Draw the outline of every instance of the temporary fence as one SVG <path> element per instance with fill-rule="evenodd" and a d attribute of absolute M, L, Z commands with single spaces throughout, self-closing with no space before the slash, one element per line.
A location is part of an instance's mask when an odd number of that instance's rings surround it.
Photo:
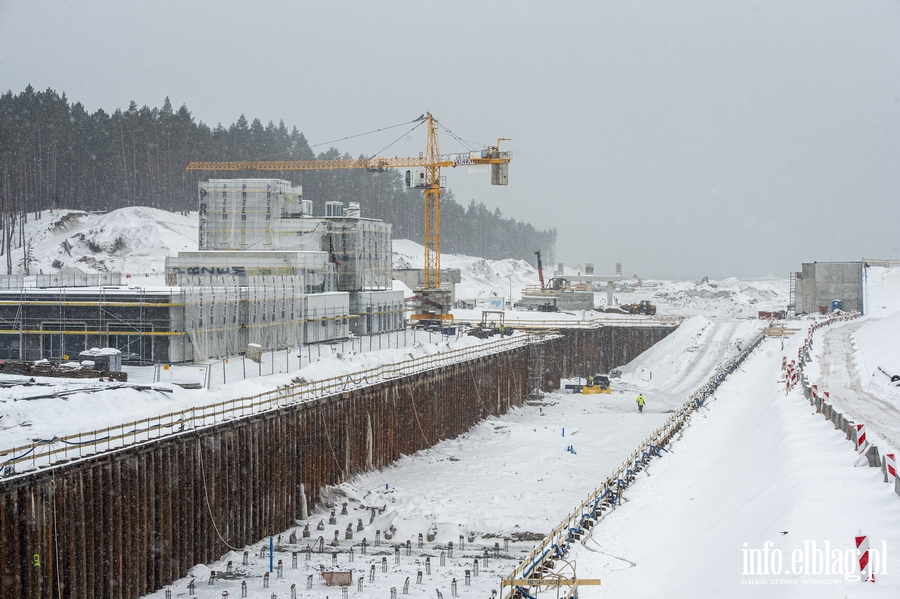
<path fill-rule="evenodd" d="M 252 396 L 232 399 L 160 415 L 110 427 L 71 435 L 38 440 L 29 444 L 0 451 L 0 479 L 52 466 L 58 463 L 102 453 L 231 420 L 343 393 L 360 387 L 392 380 L 493 354 L 510 351 L 540 340 L 527 335 L 517 335 L 458 349 L 438 352 L 434 354 L 379 366 L 353 373 L 314 381 L 304 381 Z"/>
<path fill-rule="evenodd" d="M 56 273 L 35 275 L 35 287 L 41 288 L 56 287 L 87 287 L 110 286 L 120 286 L 122 283 L 122 273 L 111 272 L 103 273 L 60 272 Z M 21 286 L 24 286 L 24 279 Z"/>
<path fill-rule="evenodd" d="M 565 559 L 572 544 L 593 527 L 603 511 L 620 503 L 623 493 L 635 479 L 638 472 L 645 468 L 650 459 L 661 455 L 670 443 L 674 435 L 684 427 L 692 413 L 701 408 L 727 376 L 736 370 L 763 339 L 765 335 L 759 334 L 734 358 L 715 372 L 704 385 L 694 392 L 668 420 L 651 434 L 600 487 L 596 489 L 552 531 L 532 551 L 501 583 L 501 595 L 506 587 L 511 588 L 504 599 L 519 597 L 526 599 L 534 599 L 533 588 L 559 588 L 560 579 L 551 572 L 554 560 Z M 577 595 L 578 578 L 564 580 L 569 587 L 565 597 Z"/>
<path fill-rule="evenodd" d="M 783 359 L 782 366 L 786 390 L 790 392 L 798 383 L 802 385 L 804 395 L 820 414 L 833 423 L 835 428 L 846 434 L 846 439 L 853 442 L 858 455 L 863 456 L 870 467 L 880 467 L 884 474 L 884 482 L 892 485 L 896 493 L 900 496 L 900 487 L 897 482 L 894 454 L 881 455 L 877 447 L 869 442 L 865 424 L 855 422 L 836 410 L 831 402 L 830 393 L 820 388 L 819 384 L 810 384 L 803 373 L 804 365 L 810 361 L 813 343 L 813 333 L 826 326 L 859 318 L 861 314 L 857 311 L 849 312 L 836 311 L 826 319 L 821 320 L 810 326 L 805 339 L 798 351 L 797 359 L 788 361 L 786 355 Z M 875 574 L 878 564 L 871 560 L 868 536 L 860 534 L 854 537 L 861 582 L 876 582 Z"/>

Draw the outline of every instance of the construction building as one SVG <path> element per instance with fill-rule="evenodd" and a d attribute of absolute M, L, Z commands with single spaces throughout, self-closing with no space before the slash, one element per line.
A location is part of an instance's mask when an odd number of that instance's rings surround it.
<path fill-rule="evenodd" d="M 346 212 L 341 202 L 328 202 L 326 217 L 312 217 L 311 202 L 302 199 L 302 189 L 276 179 L 237 179 L 200 182 L 199 252 L 182 252 L 165 260 L 166 288 L 123 287 L 120 275 L 42 274 L 32 282 L 20 276 L 0 283 L 0 358 L 31 360 L 45 358 L 62 360 L 93 347 L 111 347 L 121 350 L 124 363 L 170 363 L 201 361 L 244 353 L 248 344 L 257 344 L 265 351 L 346 338 L 352 333 L 361 335 L 401 329 L 404 325 L 404 300 L 402 292 L 392 291 L 391 225 L 378 220 L 361 218 L 358 204 L 351 202 Z"/>
<path fill-rule="evenodd" d="M 823 262 L 803 263 L 801 271 L 793 273 L 791 279 L 792 305 L 796 313 L 829 313 L 836 308 L 846 311 L 857 310 L 864 313 L 864 262 Z"/>

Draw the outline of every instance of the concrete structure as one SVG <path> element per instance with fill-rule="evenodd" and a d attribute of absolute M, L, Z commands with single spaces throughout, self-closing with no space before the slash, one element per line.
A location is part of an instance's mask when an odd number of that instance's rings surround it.
<path fill-rule="evenodd" d="M 220 277 L 235 277 L 238 285 L 247 286 L 251 277 L 303 276 L 305 293 L 322 293 L 338 291 L 336 268 L 325 251 L 194 251 L 181 252 L 175 257 L 167 257 L 165 262 L 166 284 L 173 286 L 196 286 L 217 284 Z"/>
<path fill-rule="evenodd" d="M 534 286 L 529 287 L 524 290 L 521 300 L 515 306 L 519 308 L 534 310 L 549 306 L 561 310 L 589 310 L 595 308 L 593 291 L 602 283 L 606 283 L 607 299 L 607 306 L 612 306 L 614 302 L 613 297 L 614 283 L 622 281 L 621 268 L 621 263 L 616 263 L 616 275 L 594 275 L 594 263 L 587 263 L 585 267 L 587 274 L 583 275 L 563 275 L 564 265 L 559 262 L 556 275 L 544 289 Z"/>
<path fill-rule="evenodd" d="M 796 273 L 795 292 L 796 312 L 810 314 L 823 311 L 831 313 L 834 300 L 840 300 L 842 310 L 847 311 L 857 310 L 864 313 L 864 292 L 863 288 L 864 262 L 815 262 L 802 264 L 802 270 Z"/>
<path fill-rule="evenodd" d="M 392 274 L 394 279 L 402 282 L 408 287 L 413 290 L 424 287 L 424 269 L 393 269 Z M 456 301 L 455 289 L 455 285 L 461 282 L 461 271 L 458 269 L 441 269 L 440 273 L 441 281 L 441 287 L 449 291 L 451 303 Z"/>
<path fill-rule="evenodd" d="M 527 288 L 519 301 L 515 303 L 515 308 L 526 310 L 537 310 L 552 308 L 558 311 L 581 310 L 594 310 L 594 294 L 592 290 L 572 289 L 543 289 L 537 288 Z"/>
<path fill-rule="evenodd" d="M 292 187 L 288 181 L 276 179 L 215 179 L 199 183 L 199 223 L 198 248 L 201 252 L 230 252 L 234 257 L 232 263 L 243 260 L 241 252 L 290 252 L 296 255 L 306 252 L 324 252 L 329 264 L 336 268 L 338 279 L 338 291 L 391 290 L 392 284 L 391 225 L 380 220 L 362 218 L 359 203 L 350 202 L 346 211 L 342 202 L 328 202 L 326 217 L 312 217 L 312 202 L 302 199 L 302 187 Z"/>
<path fill-rule="evenodd" d="M 614 288 L 614 282 L 622 282 L 622 267 L 621 263 L 616 263 L 616 275 L 594 275 L 594 263 L 588 263 L 585 265 L 586 275 L 569 276 L 568 279 L 574 282 L 587 282 L 592 284 L 597 283 L 606 283 L 607 301 L 606 306 L 613 306 L 614 302 L 613 294 Z"/>
<path fill-rule="evenodd" d="M 182 252 L 166 259 L 166 288 L 141 288 L 121 286 L 121 275 L 66 272 L 38 276 L 34 284 L 20 276 L 0 279 L 0 359 L 37 360 L 43 358 L 62 360 L 94 347 L 119 348 L 126 363 L 173 363 L 214 359 L 242 354 L 249 345 L 268 351 L 346 338 L 352 334 L 371 334 L 402 329 L 405 308 L 403 294 L 392 290 L 391 225 L 379 220 L 361 218 L 359 204 L 351 202 L 346 212 L 341 202 L 328 202 L 328 217 L 312 217 L 312 203 L 301 198 L 302 189 L 278 179 L 233 179 L 200 183 L 199 251 Z"/>

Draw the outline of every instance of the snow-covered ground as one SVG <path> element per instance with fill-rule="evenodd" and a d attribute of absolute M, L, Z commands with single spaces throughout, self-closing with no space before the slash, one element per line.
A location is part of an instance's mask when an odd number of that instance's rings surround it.
<path fill-rule="evenodd" d="M 329 490 L 330 502 L 280 536 L 284 575 L 263 588 L 262 577 L 270 562 L 258 554 L 267 539 L 247 548 L 249 564 L 243 567 L 242 547 L 213 564 L 197 565 L 188 576 L 169 587 L 175 597 L 187 594 L 188 581 L 196 577 L 198 598 L 241 597 L 240 581 L 246 578 L 249 598 L 290 597 L 292 583 L 299 597 L 322 599 L 341 590 L 324 586 L 319 569 L 333 569 L 330 545 L 323 554 L 302 552 L 314 539 L 340 537 L 334 569 L 355 570 L 349 596 L 388 598 L 392 587 L 400 594 L 408 577 L 410 595 L 450 597 L 453 578 L 460 596 L 486 598 L 529 550 L 595 488 L 716 369 L 757 334 L 764 323 L 753 318 L 758 310 L 783 309 L 787 301 L 787 280 L 746 282 L 730 279 L 706 283 L 646 281 L 615 294 L 619 304 L 651 299 L 662 315 L 687 317 L 678 330 L 626 366 L 611 395 L 586 396 L 557 392 L 499 418 L 482 421 L 467 433 Z M 767 339 L 727 381 L 664 456 L 654 460 L 626 493 L 627 501 L 605 517 L 569 556 L 580 578 L 601 578 L 602 586 L 580 588 L 581 597 L 773 597 L 897 597 L 900 584 L 900 498 L 883 482 L 880 470 L 859 466 L 852 446 L 796 392 L 786 395 L 779 379 L 782 355 L 795 356 L 809 322 L 788 323 L 802 331 L 789 340 Z M 815 333 L 813 362 L 805 370 L 811 381 L 830 391 L 836 407 L 850 417 L 867 423 L 881 450 L 900 449 L 899 391 L 876 369 L 879 364 L 900 371 L 900 269 L 868 269 L 868 317 L 824 328 Z M 122 422 L 156 411 L 210 403 L 263 386 L 275 388 L 295 377 L 326 377 L 417 352 L 437 351 L 443 346 L 423 340 L 401 351 L 399 339 L 379 347 L 335 348 L 297 363 L 305 370 L 276 374 L 287 355 L 273 358 L 270 376 L 194 391 L 175 388 L 173 393 L 138 391 L 68 395 L 66 399 L 22 401 L 35 387 L 6 387 L 0 396 L 0 446 L 61 433 L 78 412 L 77 427 L 98 422 L 85 409 Z M 113 252 L 94 252 L 92 261 L 81 260 L 76 248 L 69 257 L 62 244 L 77 248 L 82 231 L 66 226 L 34 243 L 32 269 L 51 268 L 54 258 L 89 271 L 99 263 L 119 272 L 161 273 L 163 258 L 137 240 L 158 238 L 170 253 L 191 242 L 191 231 L 171 223 L 158 234 L 131 234 L 131 250 L 148 258 L 136 268 Z M 848 549 L 859 530 L 870 536 L 872 548 L 888 547 L 886 567 L 875 585 L 848 580 L 844 574 L 785 573 L 799 549 L 799 566 L 810 565 L 804 549 Z M 462 299 L 503 298 L 538 280 L 535 270 L 525 263 L 442 255 L 442 266 L 462 269 L 463 282 L 456 295 Z M 119 238 L 112 223 L 127 221 L 112 215 L 79 217 L 93 228 L 82 244 L 90 249 Z M 781 574 L 748 573 L 743 560 L 748 551 L 766 548 L 783 559 Z M 395 266 L 420 266 L 421 246 L 395 240 Z M 224 571 L 231 560 L 241 577 L 207 586 L 209 570 Z M 191 219 L 163 214 L 132 222 L 186 223 Z M 351 542 L 343 539 L 345 529 L 361 520 L 364 526 Z M 641 392 L 648 402 L 644 414 L 637 413 L 633 399 Z M 332 506 L 338 513 L 345 502 L 349 512 L 327 525 Z M 476 557 L 481 571 L 465 585 L 465 570 L 473 571 Z M 482 556 L 498 542 L 500 558 Z M 435 537 L 418 549 L 418 534 Z M 363 536 L 369 544 L 366 556 L 359 553 Z M 594 317 L 590 313 L 571 316 L 576 320 Z M 301 538 L 308 522 L 312 537 Z M 372 546 L 379 530 L 382 546 Z M 470 337 L 453 343 L 479 343 Z M 405 544 L 396 558 L 394 544 Z M 149 596 L 163 599 L 164 589 Z M 300 538 L 289 545 L 291 531 Z"/>

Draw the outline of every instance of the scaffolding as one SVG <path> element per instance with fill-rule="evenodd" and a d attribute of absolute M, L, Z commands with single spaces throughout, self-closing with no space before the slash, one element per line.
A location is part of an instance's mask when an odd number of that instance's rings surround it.
<path fill-rule="evenodd" d="M 180 312 L 181 301 L 177 293 L 170 290 L 151 291 L 141 288 L 136 289 L 72 288 L 40 289 L 24 288 L 0 292 L 0 358 L 24 360 L 52 359 L 63 361 L 93 347 L 115 347 L 122 352 L 123 360 L 133 363 L 145 363 L 164 360 L 169 354 L 169 339 L 183 335 L 172 325 L 173 315 Z"/>
<path fill-rule="evenodd" d="M 266 349 L 279 349 L 300 346 L 303 342 L 302 321 L 306 316 L 303 278 L 298 276 L 274 277 L 251 276 L 248 291 L 247 315 L 248 343 L 255 343 Z"/>
<path fill-rule="evenodd" d="M 380 221 L 355 218 L 337 218 L 330 222 L 330 252 L 337 264 L 339 289 L 348 291 L 367 290 L 383 290 L 392 288 L 392 258 L 391 225 Z"/>
<path fill-rule="evenodd" d="M 787 311 L 790 315 L 796 312 L 796 295 L 797 279 L 798 273 L 794 271 L 790 273 L 789 288 L 789 301 L 787 307 Z"/>
<path fill-rule="evenodd" d="M 241 262 L 239 254 L 245 252 L 323 252 L 336 267 L 338 279 L 337 289 L 345 291 L 392 289 L 392 269 L 391 225 L 375 219 L 361 219 L 358 203 L 352 202 L 345 213 L 342 202 L 329 202 L 329 215 L 321 219 L 311 216 L 312 203 L 302 199 L 302 189 L 280 179 L 214 179 L 199 183 L 199 252 L 181 252 L 173 264 L 193 260 L 188 255 L 210 252 L 236 252 L 231 262 Z"/>
<path fill-rule="evenodd" d="M 528 348 L 528 362 L 526 378 L 527 382 L 528 399 L 543 399 L 544 348 L 544 334 L 532 334 Z"/>
<path fill-rule="evenodd" d="M 350 294 L 350 313 L 357 317 L 350 320 L 350 331 L 357 335 L 365 335 L 387 331 L 404 329 L 405 323 L 405 314 L 406 310 L 403 291 L 361 291 Z"/>
<path fill-rule="evenodd" d="M 235 277 L 220 276 L 207 278 L 200 286 L 200 276 L 194 285 L 182 287 L 180 294 L 183 311 L 183 329 L 190 339 L 193 360 L 199 362 L 207 361 L 211 358 L 239 354 L 246 345 L 246 333 L 242 325 L 241 310 L 242 300 L 239 286 Z"/>
<path fill-rule="evenodd" d="M 35 287 L 42 288 L 118 286 L 122 285 L 122 273 L 111 272 L 101 273 L 85 273 L 78 271 L 62 271 L 56 273 L 35 275 Z"/>
<path fill-rule="evenodd" d="M 276 220 L 283 218 L 292 219 L 304 217 L 304 208 L 310 205 L 302 201 L 302 187 L 292 187 L 290 182 L 277 179 L 215 179 L 199 183 L 199 250 L 264 250 L 281 249 L 275 246 Z"/>

